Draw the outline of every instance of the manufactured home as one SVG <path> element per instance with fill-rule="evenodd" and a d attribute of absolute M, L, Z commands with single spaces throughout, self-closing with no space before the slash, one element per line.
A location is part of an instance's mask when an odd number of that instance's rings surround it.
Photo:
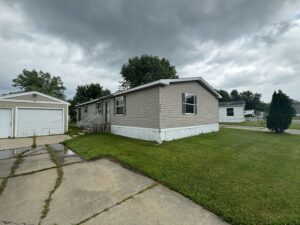
<path fill-rule="evenodd" d="M 170 140 L 196 135 L 203 133 L 214 132 L 219 130 L 218 106 L 218 100 L 220 96 L 202 77 L 195 78 L 169 79 L 163 79 L 143 85 L 86 102 L 77 105 L 77 125 L 80 127 L 92 127 L 119 135 L 145 140 L 155 141 L 159 143 Z"/>
<path fill-rule="evenodd" d="M 0 138 L 17 137 L 23 137 L 59 134 L 63 134 L 68 131 L 68 109 L 69 103 L 53 97 L 34 91 L 30 92 L 25 92 L 0 96 Z"/>
<path fill-rule="evenodd" d="M 244 114 L 245 108 L 245 102 L 243 101 L 235 101 L 233 102 L 220 102 L 219 105 L 219 122 L 230 122 L 235 123 L 244 122 L 245 120 L 245 112 Z"/>

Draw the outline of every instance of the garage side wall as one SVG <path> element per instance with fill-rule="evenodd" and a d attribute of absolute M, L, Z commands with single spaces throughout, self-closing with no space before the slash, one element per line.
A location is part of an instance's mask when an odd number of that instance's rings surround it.
<path fill-rule="evenodd" d="M 64 111 L 64 132 L 67 132 L 68 130 L 68 106 L 67 104 L 43 103 L 37 103 L 31 102 L 33 103 L 25 102 L 14 102 L 4 101 L 0 101 L 0 108 L 8 108 L 13 110 L 12 127 L 15 132 L 16 126 L 16 109 L 24 107 L 25 108 L 32 108 L 59 109 L 63 109 Z M 14 136 L 12 137 L 15 137 L 15 133 L 13 132 Z"/>

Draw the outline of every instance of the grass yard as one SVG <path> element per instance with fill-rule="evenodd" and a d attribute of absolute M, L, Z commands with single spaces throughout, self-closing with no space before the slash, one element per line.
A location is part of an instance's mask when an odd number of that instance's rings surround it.
<path fill-rule="evenodd" d="M 68 134 L 71 136 L 77 135 L 82 132 L 82 129 L 77 127 L 76 124 L 77 123 L 69 123 L 69 127 Z"/>
<path fill-rule="evenodd" d="M 227 221 L 234 224 L 300 224 L 300 137 L 295 135 L 269 133 L 230 129 L 221 129 L 220 133 L 212 133 L 164 143 L 160 145 L 154 143 L 106 134 L 97 134 L 77 137 L 65 143 L 68 147 L 88 159 L 92 159 L 109 155 L 183 194 L 204 207 L 222 217 Z"/>
<path fill-rule="evenodd" d="M 244 121 L 246 122 L 236 123 L 222 123 L 220 124 L 229 125 L 246 126 L 261 127 L 266 127 L 266 122 L 264 121 Z M 300 123 L 295 121 L 293 121 L 289 128 L 290 129 L 295 129 L 300 130 Z"/>

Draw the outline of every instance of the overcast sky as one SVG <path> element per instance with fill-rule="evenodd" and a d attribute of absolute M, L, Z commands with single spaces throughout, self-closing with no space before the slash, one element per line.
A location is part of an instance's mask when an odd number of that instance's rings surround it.
<path fill-rule="evenodd" d="M 120 78 L 120 68 L 130 57 L 143 54 L 150 54 L 168 58 L 172 64 L 176 66 L 179 77 L 203 76 L 214 88 L 229 90 L 236 89 L 240 91 L 249 90 L 262 93 L 264 101 L 269 101 L 274 90 L 281 89 L 292 98 L 300 100 L 300 1 L 268 0 L 116 0 L 39 0 L 27 1 L 0 0 L 0 95 L 13 90 L 11 80 L 25 68 L 45 71 L 61 77 L 67 89 L 66 94 L 69 98 L 73 96 L 77 85 L 98 82 L 103 86 L 113 91 L 117 90 Z"/>

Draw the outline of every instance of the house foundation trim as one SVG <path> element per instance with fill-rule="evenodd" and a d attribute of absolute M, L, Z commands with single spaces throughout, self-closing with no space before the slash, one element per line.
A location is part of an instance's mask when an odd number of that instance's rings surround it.
<path fill-rule="evenodd" d="M 154 141 L 160 143 L 164 141 L 168 141 L 182 138 L 192 136 L 198 135 L 204 133 L 216 132 L 219 131 L 219 125 L 220 124 L 216 123 L 215 124 L 211 124 L 192 126 L 181 127 L 171 128 L 160 129 L 150 128 L 135 127 L 127 126 L 111 125 L 111 133 L 118 135 L 134 138 L 139 139 L 150 141 Z"/>

